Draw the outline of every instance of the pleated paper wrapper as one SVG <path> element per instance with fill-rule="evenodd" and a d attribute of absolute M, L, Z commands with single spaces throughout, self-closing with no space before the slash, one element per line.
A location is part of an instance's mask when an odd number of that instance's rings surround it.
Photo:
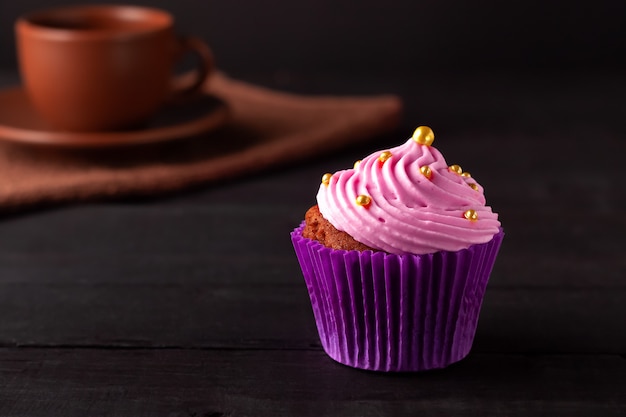
<path fill-rule="evenodd" d="M 490 242 L 471 246 L 467 249 L 455 252 L 444 251 L 423 255 L 396 255 L 383 252 L 334 250 L 302 236 L 304 222 L 290 234 L 306 282 L 321 343 L 326 353 L 337 362 L 356 368 L 377 371 L 421 371 L 445 367 L 464 358 L 469 352 L 473 342 L 485 289 L 504 235 L 502 229 Z"/>

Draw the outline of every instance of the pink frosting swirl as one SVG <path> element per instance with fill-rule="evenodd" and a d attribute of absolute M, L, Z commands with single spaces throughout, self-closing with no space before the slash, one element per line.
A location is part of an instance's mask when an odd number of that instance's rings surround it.
<path fill-rule="evenodd" d="M 326 185 L 322 183 L 317 195 L 318 206 L 322 215 L 336 228 L 349 234 L 356 240 L 372 248 L 396 254 L 408 253 L 422 254 L 440 251 L 457 251 L 475 244 L 488 242 L 499 230 L 498 215 L 485 205 L 484 189 L 471 177 L 463 176 L 449 168 L 442 154 L 435 147 L 419 144 L 410 138 L 405 144 L 388 150 L 392 155 L 382 163 L 381 152 L 366 156 L 355 168 L 335 172 Z M 359 205 L 355 201 L 359 195 L 370 197 L 370 205 Z M 431 173 L 430 178 L 419 169 L 428 165 Z M 473 210 L 478 217 L 472 221 L 469 210 Z"/>

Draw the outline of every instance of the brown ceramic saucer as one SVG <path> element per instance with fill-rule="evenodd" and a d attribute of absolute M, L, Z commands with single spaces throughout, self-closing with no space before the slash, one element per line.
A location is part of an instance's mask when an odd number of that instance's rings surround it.
<path fill-rule="evenodd" d="M 123 146 L 149 144 L 193 137 L 213 130 L 223 125 L 228 118 L 228 108 L 224 102 L 213 96 L 202 95 L 180 104 L 166 106 L 142 127 L 121 131 L 97 132 L 69 132 L 50 129 L 33 108 L 24 90 L 19 86 L 0 91 L 0 140 L 25 144 L 73 148 L 90 148 Z"/>

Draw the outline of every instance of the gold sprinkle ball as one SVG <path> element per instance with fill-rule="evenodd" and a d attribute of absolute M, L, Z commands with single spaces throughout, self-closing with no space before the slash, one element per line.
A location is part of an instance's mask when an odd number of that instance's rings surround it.
<path fill-rule="evenodd" d="M 463 172 L 462 171 L 461 176 L 466 177 L 471 177 L 471 174 L 468 172 Z"/>
<path fill-rule="evenodd" d="M 463 173 L 461 166 L 454 164 L 456 165 L 453 165 L 449 166 L 449 170 L 452 172 L 454 172 L 460 175 Z"/>
<path fill-rule="evenodd" d="M 392 153 L 389 151 L 383 151 L 379 156 L 378 160 L 382 163 L 386 162 L 388 159 L 392 157 Z"/>
<path fill-rule="evenodd" d="M 426 126 L 419 126 L 414 132 L 412 138 L 415 142 L 421 145 L 431 146 L 434 140 L 434 133 L 430 127 Z"/>
<path fill-rule="evenodd" d="M 432 177 L 432 172 L 431 168 L 427 165 L 420 167 L 420 171 L 427 179 L 431 179 Z"/>
<path fill-rule="evenodd" d="M 322 176 L 322 183 L 326 186 L 328 186 L 331 178 L 333 174 L 329 173 L 327 173 Z"/>
<path fill-rule="evenodd" d="M 474 221 L 478 220 L 478 214 L 475 210 L 471 209 L 468 210 L 464 212 L 464 216 L 467 220 Z"/>
<path fill-rule="evenodd" d="M 356 204 L 363 207 L 368 208 L 371 203 L 371 197 L 370 197 L 366 195 L 358 195 L 356 198 Z"/>
<path fill-rule="evenodd" d="M 355 169 L 359 166 L 362 161 L 361 160 L 357 160 L 356 162 L 355 160 L 354 167 Z"/>
<path fill-rule="evenodd" d="M 478 185 L 475 183 L 468 183 L 469 187 L 476 191 L 479 191 Z"/>

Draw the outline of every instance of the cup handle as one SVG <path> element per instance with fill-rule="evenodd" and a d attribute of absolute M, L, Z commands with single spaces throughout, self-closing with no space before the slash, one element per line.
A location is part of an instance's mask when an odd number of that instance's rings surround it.
<path fill-rule="evenodd" d="M 197 68 L 182 76 L 175 78 L 172 89 L 172 95 L 174 99 L 184 97 L 190 95 L 199 91 L 213 70 L 215 64 L 213 54 L 211 50 L 205 41 L 197 37 L 191 36 L 183 36 L 178 38 L 180 57 L 190 52 L 196 55 L 197 59 Z"/>

